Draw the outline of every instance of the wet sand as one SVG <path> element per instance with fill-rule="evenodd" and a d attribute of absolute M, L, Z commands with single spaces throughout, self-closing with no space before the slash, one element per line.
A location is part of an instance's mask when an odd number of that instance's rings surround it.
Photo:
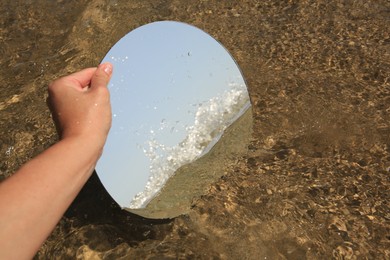
<path fill-rule="evenodd" d="M 192 204 L 188 213 L 172 220 L 147 220 L 119 209 L 105 192 L 94 174 L 37 255 L 36 259 L 121 259 L 278 259 L 388 259 L 390 255 L 390 212 L 389 208 L 390 166 L 389 107 L 390 95 L 390 3 L 386 1 L 248 1 L 136 1 L 61 1 L 36 0 L 34 4 L 6 0 L 0 3 L 0 54 L 0 79 L 1 84 L 0 103 L 2 135 L 0 139 L 0 179 L 10 176 L 21 164 L 56 141 L 55 129 L 45 102 L 47 85 L 50 80 L 82 68 L 96 65 L 114 43 L 129 31 L 141 25 L 158 20 L 177 20 L 192 24 L 204 30 L 220 41 L 235 57 L 245 76 L 253 106 L 253 135 L 245 153 L 228 166 L 226 173 Z"/>

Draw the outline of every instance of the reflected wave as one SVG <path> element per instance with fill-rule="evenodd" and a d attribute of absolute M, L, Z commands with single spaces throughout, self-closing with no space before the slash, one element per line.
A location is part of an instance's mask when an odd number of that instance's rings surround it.
<path fill-rule="evenodd" d="M 162 129 L 152 130 L 152 136 L 144 150 L 145 155 L 150 159 L 150 175 L 144 190 L 136 195 L 130 203 L 130 208 L 142 208 L 159 192 L 169 178 L 174 175 L 175 171 L 184 165 L 192 162 L 206 154 L 218 141 L 227 127 L 228 127 L 246 111 L 250 106 L 249 97 L 245 85 L 230 84 L 230 90 L 222 93 L 222 94 L 200 104 L 195 114 L 193 125 L 186 127 L 186 136 L 182 142 L 175 146 L 169 146 L 162 143 L 156 136 Z M 170 125 L 169 122 L 164 122 L 165 125 Z"/>

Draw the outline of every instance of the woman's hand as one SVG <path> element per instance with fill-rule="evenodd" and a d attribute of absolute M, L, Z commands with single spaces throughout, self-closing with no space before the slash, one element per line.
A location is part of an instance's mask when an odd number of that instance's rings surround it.
<path fill-rule="evenodd" d="M 58 79 L 53 82 L 49 85 L 49 102 L 61 139 L 72 137 L 91 138 L 102 148 L 111 125 L 111 110 L 109 93 L 107 86 L 112 74 L 112 65 L 109 63 L 105 63 L 96 68 L 89 68 Z"/>
<path fill-rule="evenodd" d="M 61 140 L 25 164 L 13 175 L 0 183 L 0 259 L 31 259 L 55 226 L 92 173 L 104 145 L 111 123 L 111 109 L 107 85 L 111 76 L 113 66 L 109 63 L 105 63 L 96 68 L 86 69 L 54 81 L 49 87 L 49 99 L 54 117 L 61 136 Z"/>

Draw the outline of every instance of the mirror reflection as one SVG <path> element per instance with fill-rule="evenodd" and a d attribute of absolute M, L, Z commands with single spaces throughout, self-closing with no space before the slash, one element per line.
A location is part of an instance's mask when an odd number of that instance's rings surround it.
<path fill-rule="evenodd" d="M 167 21 L 151 23 L 138 28 L 132 31 L 115 44 L 105 57 L 102 62 L 110 61 L 114 66 L 114 73 L 109 85 L 113 113 L 112 127 L 107 140 L 103 154 L 96 167 L 99 178 L 113 199 L 123 208 L 137 209 L 145 207 L 161 190 L 178 169 L 204 156 L 219 141 L 225 130 L 248 110 L 250 103 L 245 83 L 238 66 L 223 46 L 202 30 L 184 23 Z"/>

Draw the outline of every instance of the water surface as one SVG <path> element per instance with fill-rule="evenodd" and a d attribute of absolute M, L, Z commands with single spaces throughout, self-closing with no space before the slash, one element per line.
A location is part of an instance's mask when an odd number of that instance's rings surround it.
<path fill-rule="evenodd" d="M 39 1 L 2 1 L 0 5 L 1 79 L 0 108 L 1 113 L 0 162 L 0 178 L 11 175 L 21 164 L 53 143 L 57 137 L 45 103 L 47 83 L 58 76 L 89 66 L 96 66 L 111 46 L 130 30 L 149 22 L 160 20 L 178 20 L 190 23 L 204 30 L 223 43 L 236 59 L 247 81 L 253 108 L 253 138 L 245 154 L 226 166 L 223 176 L 195 201 L 187 214 L 169 222 L 145 220 L 117 209 L 94 175 L 38 254 L 37 259 L 92 258 L 140 258 L 291 259 L 352 259 L 356 258 L 381 259 L 389 258 L 389 153 L 389 37 L 388 1 L 249 1 L 159 1 Z"/>

